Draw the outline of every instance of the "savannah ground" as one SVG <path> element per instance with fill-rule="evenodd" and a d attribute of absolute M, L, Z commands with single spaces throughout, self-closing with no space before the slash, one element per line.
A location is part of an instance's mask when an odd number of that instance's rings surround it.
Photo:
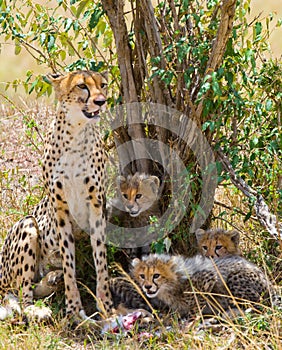
<path fill-rule="evenodd" d="M 62 311 L 64 302 L 63 292 L 58 295 L 43 301 L 53 309 L 54 323 L 47 325 L 26 325 L 19 319 L 5 321 L 0 323 L 0 349 L 141 349 L 282 349 L 282 312 L 263 307 L 260 313 L 243 315 L 233 322 L 228 322 L 216 332 L 198 330 L 197 324 L 181 324 L 172 317 L 171 328 L 156 327 L 151 330 L 152 338 L 139 338 L 138 328 L 134 329 L 130 335 L 102 335 L 94 329 L 88 329 L 81 326 L 74 330 L 65 322 Z M 1 99 L 0 114 L 0 236 L 2 244 L 8 230 L 16 221 L 32 211 L 33 207 L 43 197 L 41 170 L 41 164 L 44 135 L 54 115 L 53 98 L 35 100 L 31 97 L 21 97 L 21 89 L 16 93 L 9 89 L 7 99 L 5 91 Z M 245 256 L 262 267 L 276 283 L 281 285 L 281 251 L 277 242 L 273 241 L 252 216 L 246 223 L 243 218 L 248 211 L 247 200 L 230 185 L 227 190 L 221 187 L 217 191 L 216 200 L 219 204 L 214 207 L 212 225 L 226 228 L 231 226 L 239 230 L 242 242 L 241 248 Z M 2 83 L 23 77 L 28 69 L 33 69 L 37 73 L 46 73 L 48 68 L 41 66 L 34 67 L 31 57 L 22 53 L 20 56 L 14 56 L 12 46 L 8 50 L 6 45 L 6 49 L 2 50 L 0 71 Z M 253 15 L 260 13 L 260 7 L 265 15 L 275 10 L 281 13 L 282 5 L 279 1 L 273 0 L 273 7 L 261 0 L 253 0 Z M 272 48 L 278 58 L 281 54 L 281 26 L 272 39 Z M 87 308 L 92 309 L 95 302 L 94 297 L 81 284 L 81 291 Z M 94 268 L 91 260 L 84 257 L 82 265 L 88 272 L 89 279 L 94 280 L 93 274 Z M 241 212 L 235 212 L 233 208 L 239 208 Z"/>

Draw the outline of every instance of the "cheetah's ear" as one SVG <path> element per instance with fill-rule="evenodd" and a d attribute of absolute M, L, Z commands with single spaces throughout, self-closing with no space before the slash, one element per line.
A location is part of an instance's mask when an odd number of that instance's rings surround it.
<path fill-rule="evenodd" d="M 148 178 L 143 180 L 143 183 L 150 186 L 152 190 L 155 194 L 157 194 L 159 189 L 160 183 L 160 181 L 158 177 L 154 176 L 149 176 Z"/>
<path fill-rule="evenodd" d="M 201 229 L 197 229 L 195 232 L 196 237 L 198 244 L 201 239 L 202 239 L 206 232 L 204 231 L 206 230 Z"/>
<path fill-rule="evenodd" d="M 126 178 L 125 177 L 120 175 L 121 176 L 118 176 L 116 180 L 117 186 L 119 186 L 119 187 L 124 183 L 126 182 Z"/>
<path fill-rule="evenodd" d="M 102 71 L 104 72 L 100 72 L 100 73 L 104 78 L 105 79 L 108 81 L 108 71 Z"/>
<path fill-rule="evenodd" d="M 231 237 L 231 239 L 234 243 L 238 245 L 239 244 L 240 236 L 239 232 L 235 230 L 231 230 L 233 231 L 229 231 L 225 232 Z"/>
<path fill-rule="evenodd" d="M 132 267 L 136 267 L 141 261 L 139 258 L 134 258 L 131 263 Z"/>
<path fill-rule="evenodd" d="M 58 73 L 53 73 L 51 74 L 47 74 L 44 78 L 44 80 L 50 84 L 56 84 L 56 83 L 61 81 L 64 76 L 62 74 Z"/>

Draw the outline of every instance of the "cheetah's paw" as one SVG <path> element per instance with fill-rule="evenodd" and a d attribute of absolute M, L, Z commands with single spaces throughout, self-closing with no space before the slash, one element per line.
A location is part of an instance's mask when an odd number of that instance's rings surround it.
<path fill-rule="evenodd" d="M 13 314 L 21 314 L 21 309 L 20 304 L 18 298 L 14 295 L 10 293 L 8 293 L 5 297 L 3 301 L 3 305 L 0 306 L 0 319 L 1 321 L 7 319 L 7 318 L 11 318 L 15 315 Z"/>
<path fill-rule="evenodd" d="M 24 314 L 27 316 L 28 320 L 37 321 L 37 322 L 48 321 L 50 320 L 52 315 L 52 311 L 47 307 L 43 306 L 29 305 L 31 306 L 27 306 L 24 310 Z"/>
<path fill-rule="evenodd" d="M 43 298 L 57 291 L 63 283 L 63 271 L 61 270 L 50 271 L 44 278 L 43 276 L 42 280 L 38 283 L 36 284 L 34 289 L 33 294 L 35 298 Z"/>

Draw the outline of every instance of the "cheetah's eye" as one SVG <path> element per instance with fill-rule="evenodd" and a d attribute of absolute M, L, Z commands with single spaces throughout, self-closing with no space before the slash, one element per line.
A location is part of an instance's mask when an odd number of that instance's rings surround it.
<path fill-rule="evenodd" d="M 77 87 L 79 87 L 79 88 L 84 90 L 87 89 L 87 85 L 85 84 L 78 84 Z"/>
<path fill-rule="evenodd" d="M 107 84 L 105 83 L 101 83 L 101 87 L 102 89 L 107 87 Z"/>
<path fill-rule="evenodd" d="M 222 245 L 218 245 L 214 248 L 217 250 L 220 250 L 222 247 Z"/>
<path fill-rule="evenodd" d="M 144 274 L 140 274 L 139 276 L 141 279 L 145 279 L 145 275 Z"/>
<path fill-rule="evenodd" d="M 153 275 L 153 279 L 158 279 L 160 276 L 160 274 L 156 273 Z"/>
<path fill-rule="evenodd" d="M 123 197 L 126 199 L 128 199 L 128 195 L 125 193 L 123 193 Z"/>
<path fill-rule="evenodd" d="M 202 246 L 203 250 L 207 251 L 208 249 L 208 247 L 206 246 Z"/>
<path fill-rule="evenodd" d="M 135 198 L 138 199 L 140 199 L 142 196 L 142 194 L 136 194 Z"/>

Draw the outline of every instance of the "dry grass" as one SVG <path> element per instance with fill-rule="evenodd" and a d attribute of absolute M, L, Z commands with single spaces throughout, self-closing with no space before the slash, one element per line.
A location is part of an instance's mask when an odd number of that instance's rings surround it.
<path fill-rule="evenodd" d="M 65 322 L 60 310 L 63 306 L 63 294 L 55 299 L 48 301 L 54 312 L 54 325 L 32 325 L 28 327 L 8 321 L 0 323 L 0 349 L 96 349 L 100 348 L 107 349 L 205 349 L 282 349 L 281 312 L 265 308 L 261 314 L 241 317 L 236 323 L 229 321 L 215 332 L 200 330 L 193 324 L 184 324 L 171 320 L 171 328 L 162 329 L 161 335 L 152 330 L 153 336 L 149 339 L 140 339 L 138 329 L 134 330 L 130 337 L 121 335 L 117 336 L 111 335 L 101 337 L 97 330 L 80 328 L 76 331 L 72 331 Z M 53 107 L 48 107 L 45 101 L 12 105 L 6 100 L 1 104 L 0 137 L 1 150 L 0 159 L 0 238 L 4 238 L 9 228 L 22 216 L 31 212 L 32 208 L 40 199 L 42 195 L 40 161 L 42 153 L 42 137 L 54 115 Z M 221 220 L 215 220 L 214 225 L 230 227 L 234 226 L 243 233 L 244 252 L 252 252 L 252 258 L 263 265 L 269 265 L 269 256 L 273 256 L 270 251 L 266 253 L 263 236 L 257 234 L 258 225 L 254 220 L 244 224 L 238 215 L 232 216 L 231 210 L 226 209 L 227 213 Z M 240 207 L 244 212 L 245 208 L 244 202 L 240 196 L 233 193 L 220 191 L 216 199 L 231 208 Z M 220 205 L 215 211 L 215 217 L 223 210 Z M 91 296 L 87 298 L 94 306 L 94 300 Z"/>

